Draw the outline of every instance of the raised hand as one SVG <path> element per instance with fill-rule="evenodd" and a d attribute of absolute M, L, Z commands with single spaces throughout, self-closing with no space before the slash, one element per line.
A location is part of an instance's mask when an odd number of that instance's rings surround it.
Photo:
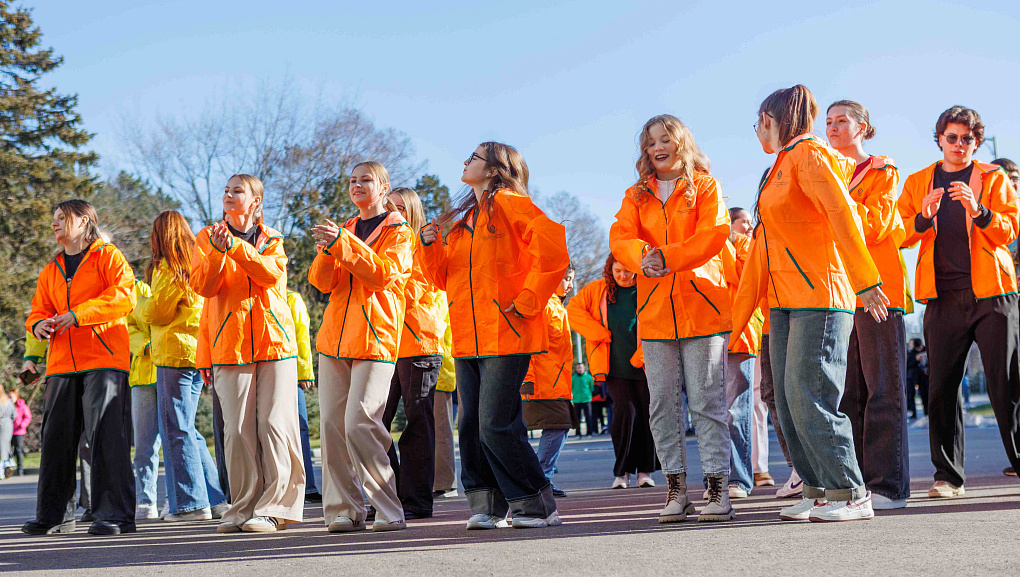
<path fill-rule="evenodd" d="M 312 228 L 311 232 L 316 241 L 317 246 L 322 247 L 326 247 L 336 240 L 340 233 L 340 226 L 327 218 L 325 224 L 316 225 Z"/>

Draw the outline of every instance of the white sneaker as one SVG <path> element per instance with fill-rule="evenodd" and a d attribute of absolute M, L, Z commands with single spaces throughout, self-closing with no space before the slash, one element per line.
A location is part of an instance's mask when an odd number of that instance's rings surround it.
<path fill-rule="evenodd" d="M 545 518 L 536 518 L 515 516 L 512 520 L 512 527 L 517 529 L 530 528 L 539 528 L 555 526 L 560 526 L 562 522 L 558 515 L 558 511 L 555 511 Z"/>
<path fill-rule="evenodd" d="M 907 507 L 907 500 L 905 499 L 894 500 L 879 494 L 872 493 L 872 508 L 875 510 L 889 510 L 903 508 Z"/>
<path fill-rule="evenodd" d="M 208 507 L 182 513 L 166 515 L 163 520 L 167 522 L 174 522 L 197 521 L 212 520 L 213 516 L 210 508 Z"/>
<path fill-rule="evenodd" d="M 351 532 L 366 529 L 365 523 L 361 521 L 355 521 L 348 517 L 340 515 L 336 517 L 334 521 L 328 525 L 327 529 L 329 533 Z"/>
<path fill-rule="evenodd" d="M 455 488 L 446 492 L 441 496 L 444 498 L 454 498 L 458 496 L 459 495 L 458 490 Z"/>
<path fill-rule="evenodd" d="M 642 488 L 651 488 L 656 486 L 653 480 L 649 474 L 645 473 L 638 473 L 637 478 L 637 487 Z"/>
<path fill-rule="evenodd" d="M 141 505 L 136 505 L 136 509 L 135 520 L 150 520 L 159 518 L 159 511 L 155 505 L 139 504 Z"/>
<path fill-rule="evenodd" d="M 497 523 L 502 519 L 499 517 L 494 515 L 482 514 L 474 514 L 468 520 L 466 528 L 468 530 L 483 530 L 496 529 L 497 527 Z"/>
<path fill-rule="evenodd" d="M 262 516 L 258 516 L 249 520 L 242 525 L 241 530 L 247 532 L 271 532 L 286 529 L 286 523 L 281 521 L 274 517 Z"/>
<path fill-rule="evenodd" d="M 867 492 L 865 496 L 859 499 L 850 501 L 832 501 L 824 506 L 813 509 L 810 513 L 809 521 L 814 522 L 832 522 L 874 519 L 874 512 L 871 500 L 871 493 Z"/>
<path fill-rule="evenodd" d="M 616 477 L 611 487 L 613 489 L 624 489 L 629 488 L 629 474 L 625 474 L 624 476 L 620 477 Z"/>
<path fill-rule="evenodd" d="M 242 531 L 241 527 L 236 525 L 231 522 L 221 522 L 217 527 L 217 533 L 225 534 L 230 533 L 237 533 Z"/>
<path fill-rule="evenodd" d="M 749 495 L 748 491 L 736 484 L 730 484 L 728 487 L 728 494 L 730 499 L 734 499 L 747 498 Z"/>
<path fill-rule="evenodd" d="M 406 524 L 405 520 L 391 521 L 377 517 L 372 526 L 372 531 L 377 532 L 392 531 L 401 530 L 406 528 Z"/>
<path fill-rule="evenodd" d="M 776 498 L 789 498 L 801 495 L 803 491 L 803 482 L 796 470 L 794 469 L 785 485 L 776 492 Z"/>
<path fill-rule="evenodd" d="M 812 511 L 816 508 L 825 506 L 829 503 L 824 499 L 817 500 L 807 498 L 803 498 L 797 504 L 781 509 L 779 515 L 780 519 L 789 521 L 808 520 L 811 516 Z"/>

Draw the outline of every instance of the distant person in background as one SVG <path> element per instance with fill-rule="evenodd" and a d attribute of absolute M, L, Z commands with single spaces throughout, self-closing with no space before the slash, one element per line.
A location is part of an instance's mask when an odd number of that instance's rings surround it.
<path fill-rule="evenodd" d="M 1020 167 L 1010 159 L 1004 158 L 992 160 L 992 164 L 1000 166 L 1006 171 L 1009 180 L 1013 187 L 1014 191 L 1020 190 Z M 1018 241 L 1016 239 L 1008 245 L 1013 260 L 1014 270 L 1020 273 L 1020 251 L 1018 251 Z M 1017 476 L 1016 469 L 1011 466 L 1004 468 L 1003 474 L 1010 476 Z"/>
<path fill-rule="evenodd" d="M 16 412 L 15 406 L 3 385 L 0 383 L 0 480 L 3 480 L 14 472 L 13 460 L 11 452 L 14 423 Z"/>
<path fill-rule="evenodd" d="M 925 417 L 928 413 L 928 374 L 926 350 L 921 339 L 910 339 L 910 346 L 906 352 L 906 367 L 907 371 L 906 390 L 906 400 L 909 417 L 913 419 L 917 418 L 916 409 L 916 400 L 919 395 Z"/>
<path fill-rule="evenodd" d="M 313 457 L 310 441 L 307 411 L 306 395 L 315 385 L 315 377 L 311 350 L 309 324 L 310 320 L 306 306 L 300 294 L 294 291 L 287 290 L 287 301 L 294 319 L 298 354 L 298 398 L 299 424 L 306 483 L 305 488 L 305 503 L 322 503 L 322 497 L 315 482 Z"/>
<path fill-rule="evenodd" d="M 437 382 L 433 406 L 436 436 L 435 476 L 433 483 L 433 497 L 458 497 L 454 442 L 454 423 L 456 419 L 456 382 L 455 365 L 452 353 L 452 335 L 448 307 L 444 298 L 437 305 L 437 314 L 446 320 L 442 344 L 444 354 L 443 361 Z"/>
<path fill-rule="evenodd" d="M 157 371 L 152 359 L 151 332 L 150 326 L 143 316 L 143 312 L 151 295 L 151 288 L 146 282 L 136 279 L 134 290 L 137 303 L 127 320 L 132 356 L 129 383 L 131 398 L 131 412 L 135 451 L 133 458 L 136 493 L 136 520 L 157 519 L 160 513 L 157 504 L 157 485 L 159 469 L 162 428 L 160 420 L 156 389 Z"/>
<path fill-rule="evenodd" d="M 32 419 L 32 414 L 28 405 L 24 399 L 20 397 L 20 391 L 18 387 L 11 388 L 10 396 L 15 406 L 16 413 L 13 423 L 12 440 L 12 444 L 14 455 L 16 462 L 16 469 L 15 474 L 19 476 L 24 475 L 24 463 L 25 449 L 24 438 L 27 433 L 27 428 Z"/>
<path fill-rule="evenodd" d="M 935 498 L 964 496 L 964 422 L 961 383 L 971 345 L 977 342 L 986 374 L 989 398 L 1009 461 L 1014 468 L 1020 465 L 1020 413 L 1015 409 L 1020 395 L 1020 312 L 1018 306 L 1016 273 L 1007 245 L 1017 239 L 1020 217 L 1016 190 L 1002 166 L 977 162 L 972 156 L 984 141 L 984 126 L 977 111 L 957 105 L 942 113 L 935 125 L 934 137 L 943 154 L 943 159 L 907 177 L 897 206 L 909 233 L 904 247 L 921 241 L 915 279 L 915 298 L 927 304 L 924 314 L 925 344 L 929 352 L 929 422 L 930 452 L 936 475 L 928 496 Z"/>
<path fill-rule="evenodd" d="M 587 428 L 587 434 L 590 438 L 595 435 L 594 423 L 592 415 L 591 401 L 594 381 L 591 374 L 587 372 L 583 363 L 576 363 L 574 371 L 571 376 L 572 400 L 578 420 L 576 435 L 579 439 L 582 435 L 581 428 L 582 419 Z"/>

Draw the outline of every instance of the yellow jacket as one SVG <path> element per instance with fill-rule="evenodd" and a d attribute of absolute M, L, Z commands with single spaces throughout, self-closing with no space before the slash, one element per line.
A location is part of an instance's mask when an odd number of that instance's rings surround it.
<path fill-rule="evenodd" d="M 176 281 L 165 262 L 161 261 L 152 274 L 151 296 L 144 307 L 135 307 L 142 310 L 142 319 L 150 325 L 153 344 L 151 353 L 154 364 L 159 367 L 192 368 L 196 367 L 196 352 L 201 312 L 204 305 L 204 299 L 188 287 Z"/>
<path fill-rule="evenodd" d="M 310 321 L 306 305 L 298 292 L 287 290 L 287 301 L 294 320 L 298 354 L 297 362 L 298 366 L 298 381 L 314 381 L 315 377 L 313 368 L 309 329 Z"/>
<path fill-rule="evenodd" d="M 443 353 L 443 360 L 436 387 L 438 391 L 453 392 L 456 390 L 456 385 L 455 362 L 452 354 L 453 346 L 452 328 L 451 326 L 448 306 L 444 295 L 437 303 L 436 312 L 437 318 L 442 318 L 445 322 L 441 344 Z"/>
<path fill-rule="evenodd" d="M 129 377 L 129 386 L 149 386 L 156 384 L 156 366 L 152 360 L 151 331 L 150 325 L 145 319 L 143 313 L 152 297 L 152 292 L 150 286 L 144 282 L 136 279 L 134 290 L 136 305 L 127 318 L 127 325 L 130 342 L 131 358 Z"/>
<path fill-rule="evenodd" d="M 47 348 L 47 342 L 38 340 L 31 332 L 26 331 L 26 336 L 25 351 L 23 360 L 27 361 L 31 360 L 38 365 L 46 358 Z"/>

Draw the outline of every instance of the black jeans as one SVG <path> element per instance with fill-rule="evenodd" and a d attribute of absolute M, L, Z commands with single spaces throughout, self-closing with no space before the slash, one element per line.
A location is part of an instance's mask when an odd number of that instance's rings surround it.
<path fill-rule="evenodd" d="M 24 435 L 12 435 L 12 446 L 16 462 L 17 470 L 20 474 L 23 470 L 24 448 Z"/>
<path fill-rule="evenodd" d="M 929 430 L 931 457 L 936 469 L 935 481 L 945 481 L 960 487 L 965 483 L 964 462 L 964 429 L 961 382 L 971 344 L 977 342 L 985 372 L 989 397 L 1010 465 L 1020 469 L 1020 349 L 1020 315 L 1017 308 L 1017 294 L 977 300 L 971 290 L 957 291 L 942 291 L 937 299 L 928 302 L 924 315 L 924 331 L 929 363 Z"/>
<path fill-rule="evenodd" d="M 113 370 L 95 370 L 86 372 L 47 378 L 42 425 L 41 461 L 37 492 L 37 522 L 54 525 L 74 519 L 75 468 L 80 438 L 84 432 L 91 450 L 91 508 L 97 519 L 122 524 L 135 522 L 135 484 L 130 452 L 130 400 L 126 373 Z"/>
<path fill-rule="evenodd" d="M 636 380 L 609 377 L 606 382 L 607 391 L 613 402 L 614 414 L 610 424 L 610 433 L 615 453 L 614 476 L 621 477 L 625 474 L 642 473 L 651 473 L 659 469 L 654 442 L 649 423 L 649 411 L 650 395 L 646 379 Z"/>
<path fill-rule="evenodd" d="M 220 487 L 229 504 L 231 501 L 231 495 L 227 470 L 224 442 L 224 422 L 221 405 L 214 386 L 209 386 L 212 391 L 213 436 L 214 440 L 215 458 Z"/>
<path fill-rule="evenodd" d="M 788 465 L 792 467 L 792 461 L 780 423 L 776 403 L 774 382 L 771 364 L 769 342 L 769 335 L 762 336 L 761 349 L 758 359 L 761 364 L 761 373 L 760 392 L 762 401 L 766 404 L 773 427 L 777 435 L 777 439 Z"/>
<path fill-rule="evenodd" d="M 460 395 L 459 434 L 462 464 L 461 479 L 472 513 L 503 517 L 510 508 L 517 517 L 545 518 L 557 511 L 550 481 L 544 475 L 537 456 L 527 440 L 527 430 L 522 417 L 521 387 L 530 363 L 530 356 L 515 355 L 456 360 L 457 389 Z"/>
<path fill-rule="evenodd" d="M 904 395 L 900 394 L 905 382 L 905 356 L 906 338 L 902 311 L 890 310 L 887 321 L 878 323 L 859 307 L 855 313 L 854 328 L 850 336 L 844 394 L 839 409 L 848 416 L 851 422 L 856 455 L 867 489 L 893 500 L 906 499 L 910 494 L 909 454 L 907 434 L 907 419 Z"/>
<path fill-rule="evenodd" d="M 403 400 L 406 424 L 397 443 L 390 446 L 388 456 L 395 475 L 398 495 L 406 515 L 412 517 L 431 517 L 433 510 L 433 487 L 435 471 L 435 445 L 434 392 L 442 362 L 442 356 L 421 356 L 398 359 L 383 417 L 383 424 L 389 430 L 402 398 Z"/>
<path fill-rule="evenodd" d="M 573 403 L 574 409 L 578 419 L 578 425 L 576 431 L 576 436 L 581 437 L 581 429 L 580 427 L 583 416 L 583 422 L 587 425 L 588 435 L 593 436 L 596 431 L 595 425 L 593 421 L 593 414 L 591 405 L 591 401 L 583 403 Z"/>

